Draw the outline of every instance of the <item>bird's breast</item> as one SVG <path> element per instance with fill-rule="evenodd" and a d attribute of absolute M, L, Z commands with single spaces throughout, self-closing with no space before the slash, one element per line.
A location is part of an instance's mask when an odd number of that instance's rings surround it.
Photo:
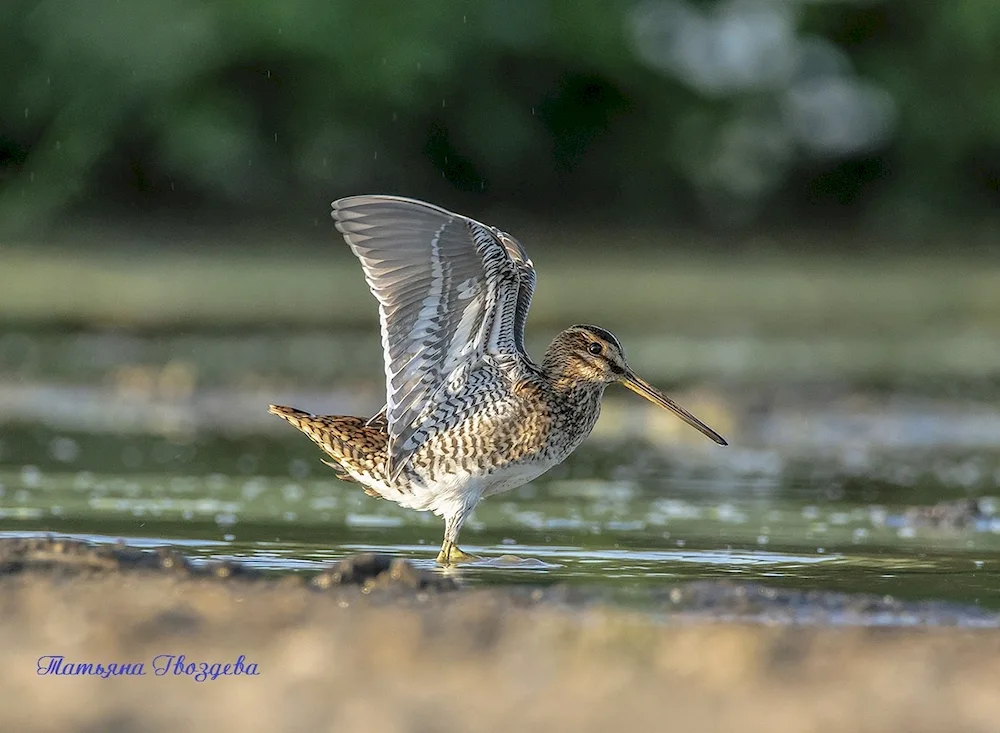
<path fill-rule="evenodd" d="M 538 389 L 514 389 L 455 412 L 450 419 L 442 419 L 430 432 L 410 462 L 411 483 L 427 485 L 451 483 L 456 476 L 467 476 L 470 483 L 481 480 L 486 495 L 511 488 L 531 480 L 566 458 L 591 431 L 599 413 L 600 396 L 587 394 L 574 395 L 571 401 L 555 399 L 552 394 Z"/>

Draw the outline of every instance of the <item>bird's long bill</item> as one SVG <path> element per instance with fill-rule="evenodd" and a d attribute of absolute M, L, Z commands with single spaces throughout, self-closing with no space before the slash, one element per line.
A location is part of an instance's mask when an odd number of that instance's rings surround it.
<path fill-rule="evenodd" d="M 621 381 L 626 387 L 653 403 L 674 413 L 689 425 L 695 428 L 720 445 L 729 445 L 725 439 L 667 396 L 629 370 Z"/>

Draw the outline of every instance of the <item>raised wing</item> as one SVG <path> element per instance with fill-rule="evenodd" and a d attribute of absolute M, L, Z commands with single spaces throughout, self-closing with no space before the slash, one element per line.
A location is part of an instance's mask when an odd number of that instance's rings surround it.
<path fill-rule="evenodd" d="M 516 348 L 523 357 L 527 359 L 527 353 L 524 346 L 523 339 L 526 319 L 536 281 L 536 275 L 533 265 L 520 242 L 511 236 L 494 228 L 493 230 L 500 240 L 517 269 L 519 278 L 519 286 L 515 312 L 515 317 L 513 329 Z"/>
<path fill-rule="evenodd" d="M 425 436 L 420 430 L 437 405 L 448 396 L 447 387 L 491 355 L 498 364 L 517 365 L 528 360 L 523 347 L 523 328 L 535 280 L 534 270 L 521 245 L 508 235 L 468 218 L 416 200 L 386 196 L 354 196 L 332 203 L 336 226 L 362 264 L 366 279 L 380 306 L 380 322 L 386 374 L 390 477 L 396 478 Z"/>

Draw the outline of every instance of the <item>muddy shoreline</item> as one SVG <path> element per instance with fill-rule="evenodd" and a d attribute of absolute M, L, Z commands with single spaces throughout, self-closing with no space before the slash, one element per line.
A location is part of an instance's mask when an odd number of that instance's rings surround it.
<path fill-rule="evenodd" d="M 8 730 L 158 732 L 185 729 L 263 731 L 459 731 L 661 729 L 665 722 L 702 731 L 993 731 L 1000 716 L 1000 632 L 952 627 L 882 628 L 746 621 L 766 604 L 880 608 L 872 597 L 794 598 L 766 589 L 727 590 L 725 584 L 690 584 L 670 590 L 680 611 L 659 618 L 594 602 L 579 591 L 558 587 L 464 589 L 459 581 L 381 556 L 357 556 L 312 577 L 268 577 L 233 564 L 195 566 L 177 552 L 147 552 L 124 547 L 97 548 L 65 540 L 0 541 L 0 688 L 8 691 L 2 717 Z M 56 674 L 47 658 L 62 657 L 60 672 L 81 664 L 143 664 L 141 675 Z M 221 674 L 241 656 L 258 674 Z"/>

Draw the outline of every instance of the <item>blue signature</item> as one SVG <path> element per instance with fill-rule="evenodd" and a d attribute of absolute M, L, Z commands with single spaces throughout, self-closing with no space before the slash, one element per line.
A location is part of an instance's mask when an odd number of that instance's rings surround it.
<path fill-rule="evenodd" d="M 217 679 L 223 676 L 259 676 L 258 663 L 247 663 L 245 655 L 239 655 L 235 662 L 228 663 L 214 662 L 216 663 L 188 661 L 184 654 L 176 655 L 161 654 L 153 658 L 149 666 L 154 676 L 184 676 L 191 677 L 198 682 Z M 95 676 L 105 678 L 123 676 L 146 676 L 146 662 L 120 662 L 100 663 L 67 661 L 63 655 L 40 656 L 37 663 L 36 674 L 40 676 L 54 675 L 59 676 Z"/>

